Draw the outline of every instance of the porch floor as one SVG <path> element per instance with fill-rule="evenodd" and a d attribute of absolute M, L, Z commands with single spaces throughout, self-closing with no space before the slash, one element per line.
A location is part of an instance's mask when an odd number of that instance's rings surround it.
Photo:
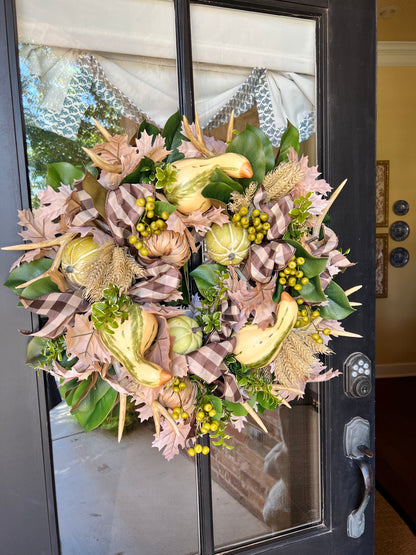
<path fill-rule="evenodd" d="M 154 430 L 152 425 L 144 423 L 125 435 L 119 445 L 113 434 L 102 430 L 85 433 L 69 413 L 65 402 L 51 410 L 51 426 L 58 512 L 62 555 L 184 555 L 198 552 L 198 534 L 194 463 L 185 456 L 178 455 L 168 463 L 156 448 L 151 448 Z M 214 522 L 216 545 L 224 545 L 238 539 L 260 536 L 269 533 L 269 528 L 246 509 L 214 481 L 213 487 Z"/>

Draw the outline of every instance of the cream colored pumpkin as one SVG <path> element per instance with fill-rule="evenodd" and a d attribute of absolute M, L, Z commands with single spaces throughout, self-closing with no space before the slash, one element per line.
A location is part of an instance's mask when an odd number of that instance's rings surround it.
<path fill-rule="evenodd" d="M 83 279 L 83 270 L 86 265 L 90 263 L 99 256 L 100 248 L 94 241 L 92 237 L 87 236 L 74 239 L 66 246 L 63 252 L 61 264 L 62 270 L 70 281 L 80 286 L 85 286 L 85 283 Z"/>
<path fill-rule="evenodd" d="M 206 246 L 209 256 L 216 262 L 223 265 L 236 265 L 245 259 L 248 255 L 250 243 L 247 230 L 230 223 L 221 226 L 214 224 L 206 235 Z"/>

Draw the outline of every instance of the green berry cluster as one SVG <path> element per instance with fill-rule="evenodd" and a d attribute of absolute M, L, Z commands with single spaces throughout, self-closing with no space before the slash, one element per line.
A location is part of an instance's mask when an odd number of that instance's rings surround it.
<path fill-rule="evenodd" d="M 298 298 L 297 302 L 299 306 L 298 311 L 298 316 L 295 325 L 296 328 L 309 327 L 320 315 L 319 309 L 315 307 L 311 307 L 307 305 L 305 305 L 303 299 Z M 312 334 L 312 338 L 319 344 L 323 344 L 323 339 L 321 333 L 326 336 L 331 334 L 331 328 L 326 328 L 322 330 L 318 330 L 315 326 L 316 331 Z"/>
<path fill-rule="evenodd" d="M 179 398 L 179 405 L 172 410 L 172 416 L 175 420 L 179 420 L 181 418 L 186 421 L 190 416 L 188 412 L 183 409 L 182 401 L 180 393 L 185 390 L 187 386 L 186 382 L 182 381 L 178 377 L 173 380 L 172 387 L 173 391 L 178 394 Z"/>
<path fill-rule="evenodd" d="M 261 244 L 271 226 L 268 220 L 269 216 L 265 213 L 263 213 L 258 209 L 254 209 L 250 215 L 247 207 L 243 206 L 238 212 L 233 215 L 232 219 L 232 223 L 240 227 L 247 229 L 248 233 L 248 239 L 256 244 Z"/>
<path fill-rule="evenodd" d="M 138 198 L 135 203 L 140 207 L 145 209 L 143 216 L 137 224 L 136 227 L 139 236 L 132 234 L 129 238 L 129 243 L 135 246 L 142 256 L 147 256 L 148 254 L 145 244 L 146 239 L 152 235 L 160 235 L 163 230 L 166 229 L 166 221 L 169 217 L 169 213 L 165 211 L 161 213 L 160 217 L 155 214 L 155 199 L 152 195 L 145 198 Z"/>
<path fill-rule="evenodd" d="M 279 272 L 279 284 L 288 286 L 292 287 L 295 291 L 299 292 L 302 290 L 303 286 L 309 284 L 309 279 L 305 276 L 303 271 L 299 268 L 305 263 L 305 259 L 303 257 L 299 257 L 293 256 L 286 268 Z"/>
<path fill-rule="evenodd" d="M 217 432 L 219 425 L 217 421 L 211 419 L 216 416 L 217 412 L 213 407 L 212 403 L 206 403 L 198 409 L 196 413 L 196 422 L 197 426 L 196 435 L 203 435 L 207 433 L 213 432 L 213 433 Z M 188 448 L 188 454 L 193 457 L 196 453 L 209 454 L 209 446 L 201 446 L 200 444 L 196 444 L 195 447 Z"/>

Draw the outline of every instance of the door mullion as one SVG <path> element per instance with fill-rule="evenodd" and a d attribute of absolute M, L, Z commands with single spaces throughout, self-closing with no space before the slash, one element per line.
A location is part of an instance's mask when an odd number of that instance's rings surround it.
<path fill-rule="evenodd" d="M 190 0 L 174 0 L 175 14 L 176 44 L 179 102 L 180 112 L 186 116 L 191 123 L 194 119 L 195 111 L 195 105 L 193 81 L 192 48 L 190 13 Z M 200 555 L 212 555 L 214 551 L 211 478 L 211 467 L 210 456 L 199 454 L 196 458 L 196 473 L 199 538 L 199 545 Z M 199 251 L 191 257 L 189 264 L 191 270 L 203 262 Z M 209 445 L 209 437 L 206 433 L 200 440 L 201 445 Z M 191 289 L 191 293 L 197 292 Z"/>

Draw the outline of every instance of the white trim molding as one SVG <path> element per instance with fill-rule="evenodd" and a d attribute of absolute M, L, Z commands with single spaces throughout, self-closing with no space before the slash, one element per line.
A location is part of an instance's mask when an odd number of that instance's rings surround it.
<path fill-rule="evenodd" d="M 388 364 L 376 364 L 376 378 L 388 378 L 399 377 L 416 376 L 416 363 L 392 363 Z"/>
<path fill-rule="evenodd" d="M 403 41 L 378 41 L 377 52 L 378 59 L 376 64 L 380 67 L 387 67 L 416 66 L 416 42 L 411 41 L 407 42 Z"/>

